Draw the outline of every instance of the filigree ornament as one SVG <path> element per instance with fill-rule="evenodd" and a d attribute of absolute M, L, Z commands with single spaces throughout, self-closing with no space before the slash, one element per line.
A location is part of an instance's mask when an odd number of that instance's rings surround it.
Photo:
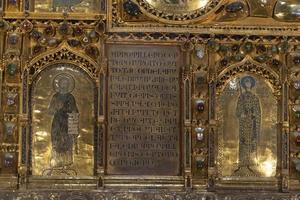
<path fill-rule="evenodd" d="M 250 56 L 246 56 L 242 62 L 241 60 L 241 62 L 228 67 L 229 68 L 224 69 L 220 76 L 216 86 L 218 90 L 219 89 L 223 88 L 229 78 L 236 75 L 237 73 L 241 73 L 246 72 L 256 73 L 259 75 L 263 75 L 265 78 L 267 80 L 272 84 L 275 91 L 279 92 L 280 87 L 280 82 L 278 76 L 278 74 L 272 69 L 264 64 L 263 65 L 249 57 Z"/>
<path fill-rule="evenodd" d="M 61 43 L 59 49 L 54 49 L 46 54 L 37 56 L 28 67 L 30 75 L 34 75 L 37 70 L 43 66 L 44 66 L 52 62 L 62 61 L 62 60 L 71 62 L 80 66 L 81 66 L 87 71 L 92 74 L 93 77 L 98 77 L 98 67 L 95 66 L 98 66 L 92 59 L 86 56 L 80 56 L 81 54 L 78 55 L 74 53 L 72 49 L 65 43 Z M 38 47 L 41 48 L 43 51 L 43 47 Z"/>
<path fill-rule="evenodd" d="M 33 29 L 33 24 L 27 19 L 25 19 L 21 24 L 20 26 L 21 30 L 28 33 L 29 32 Z"/>
<path fill-rule="evenodd" d="M 9 91 L 7 94 L 7 100 L 6 104 L 9 106 L 14 106 L 16 103 L 16 101 L 18 94 L 17 92 L 13 92 Z"/>

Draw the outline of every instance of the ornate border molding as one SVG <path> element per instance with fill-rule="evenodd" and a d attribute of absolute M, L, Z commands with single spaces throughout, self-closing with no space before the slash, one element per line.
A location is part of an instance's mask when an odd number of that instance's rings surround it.
<path fill-rule="evenodd" d="M 192 11 L 178 14 L 164 11 L 156 8 L 151 5 L 145 0 L 136 0 L 137 4 L 141 7 L 144 14 L 159 21 L 172 24 L 186 24 L 197 21 L 201 20 L 201 18 L 205 17 L 210 14 L 213 10 L 215 10 L 219 8 L 221 3 L 223 0 L 213 0 L 207 4 L 204 8 L 202 8 Z"/>
<path fill-rule="evenodd" d="M 104 191 L 101 190 L 97 191 L 44 191 L 40 191 L 31 190 L 33 191 L 19 192 L 0 192 L 0 195 L 6 199 L 18 199 L 22 200 L 28 199 L 32 199 L 47 200 L 45 199 L 62 200 L 64 199 L 69 200 L 73 199 L 88 200 L 105 200 L 109 199 L 118 200 L 132 199 L 139 200 L 179 200 L 192 199 L 190 200 L 199 199 L 224 199 L 237 200 L 252 199 L 263 200 L 268 199 L 277 200 L 281 200 L 298 199 L 300 194 L 294 193 L 276 193 L 272 192 L 252 193 L 242 193 L 239 191 L 232 191 L 229 193 L 216 193 L 216 194 L 208 192 L 185 191 L 181 192 L 177 191 L 172 192 L 168 191 L 148 191 L 142 192 L 122 191 L 118 192 Z"/>
<path fill-rule="evenodd" d="M 181 33 L 183 32 L 205 34 L 232 34 L 253 35 L 254 31 L 258 35 L 275 35 L 280 36 L 284 35 L 295 36 L 299 36 L 300 32 L 300 28 L 299 23 L 293 22 L 281 22 L 271 18 L 262 18 L 265 20 L 259 21 L 257 17 L 249 17 L 243 20 L 239 20 L 228 22 L 223 22 L 213 21 L 216 15 L 215 13 L 208 14 L 201 17 L 197 17 L 192 20 L 188 17 L 184 18 L 183 22 L 165 19 L 163 17 L 167 18 L 162 12 L 158 12 L 150 7 L 142 4 L 143 0 L 136 0 L 141 7 L 142 5 L 143 12 L 146 16 L 155 17 L 152 22 L 150 17 L 149 21 L 136 21 L 132 22 L 126 21 L 122 18 L 121 0 L 109 0 L 108 5 L 108 32 L 139 32 L 143 29 L 143 32 L 164 32 Z M 201 18 L 210 15 L 204 23 L 201 23 Z M 216 9 L 222 5 L 224 4 L 217 4 Z"/>

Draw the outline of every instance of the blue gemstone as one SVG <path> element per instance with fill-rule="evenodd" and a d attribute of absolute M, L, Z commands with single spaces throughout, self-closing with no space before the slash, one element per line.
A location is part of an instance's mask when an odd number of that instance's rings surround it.
<path fill-rule="evenodd" d="M 33 30 L 30 34 L 31 37 L 36 40 L 40 39 L 42 37 L 42 33 L 36 30 Z"/>
<path fill-rule="evenodd" d="M 229 12 L 236 12 L 240 11 L 244 8 L 244 4 L 241 2 L 233 2 L 226 6 L 226 11 Z"/>
<path fill-rule="evenodd" d="M 19 37 L 17 35 L 13 34 L 9 36 L 8 40 L 9 44 L 14 45 L 16 45 L 18 43 Z"/>
<path fill-rule="evenodd" d="M 72 47 L 76 47 L 80 45 L 81 44 L 80 41 L 73 39 L 72 39 L 68 41 L 68 44 Z"/>
<path fill-rule="evenodd" d="M 67 23 L 63 23 L 59 28 L 59 32 L 63 35 L 67 35 L 69 31 L 69 27 Z"/>
<path fill-rule="evenodd" d="M 138 6 L 139 5 L 137 5 L 129 0 L 129 1 L 124 2 L 123 6 L 124 10 L 130 15 L 133 16 L 137 16 L 140 14 L 140 10 Z"/>
<path fill-rule="evenodd" d="M 6 153 L 4 157 L 4 166 L 7 168 L 13 167 L 14 156 L 11 154 L 10 153 Z"/>

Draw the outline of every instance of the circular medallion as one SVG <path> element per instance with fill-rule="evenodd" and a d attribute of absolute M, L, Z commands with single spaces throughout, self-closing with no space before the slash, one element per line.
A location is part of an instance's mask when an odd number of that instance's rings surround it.
<path fill-rule="evenodd" d="M 171 23 L 182 24 L 200 20 L 200 18 L 204 17 L 211 11 L 217 9 L 220 5 L 222 0 L 135 0 L 144 12 L 145 14 L 164 22 Z"/>

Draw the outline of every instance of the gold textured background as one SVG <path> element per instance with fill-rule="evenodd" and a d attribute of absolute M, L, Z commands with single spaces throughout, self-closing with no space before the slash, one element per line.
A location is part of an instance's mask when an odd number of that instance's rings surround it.
<path fill-rule="evenodd" d="M 276 169 L 277 131 L 276 125 L 277 121 L 277 102 L 272 92 L 272 90 L 264 80 L 257 76 L 250 74 L 244 74 L 234 78 L 236 80 L 240 79 L 246 75 L 254 76 L 256 80 L 256 85 L 252 90 L 253 93 L 257 95 L 260 101 L 261 111 L 261 119 L 260 144 L 258 144 L 258 171 L 260 171 L 263 176 L 268 177 L 275 176 Z M 219 164 L 222 176 L 231 176 L 234 170 L 237 169 L 239 138 L 239 122 L 236 116 L 236 107 L 239 94 L 239 84 L 236 85 L 237 89 L 230 89 L 230 87 L 234 82 L 232 78 L 219 97 L 217 104 L 218 114 L 220 118 L 219 135 L 220 142 L 219 147 L 221 151 L 219 151 Z"/>
<path fill-rule="evenodd" d="M 52 87 L 52 82 L 56 75 L 62 73 L 69 73 L 75 78 L 75 87 L 72 93 L 76 100 L 76 102 L 80 115 L 79 127 L 80 131 L 78 139 L 79 151 L 78 155 L 74 153 L 74 163 L 72 167 L 76 170 L 78 175 L 93 175 L 93 138 L 94 122 L 93 118 L 94 114 L 94 94 L 93 85 L 88 76 L 77 70 L 66 66 L 61 65 L 56 68 L 52 68 L 42 73 L 37 77 L 35 86 L 32 95 L 32 130 L 33 134 L 32 157 L 32 175 L 42 175 L 43 170 L 50 167 L 51 139 L 51 127 L 53 115 L 48 114 L 48 108 L 52 97 L 55 93 Z"/>

